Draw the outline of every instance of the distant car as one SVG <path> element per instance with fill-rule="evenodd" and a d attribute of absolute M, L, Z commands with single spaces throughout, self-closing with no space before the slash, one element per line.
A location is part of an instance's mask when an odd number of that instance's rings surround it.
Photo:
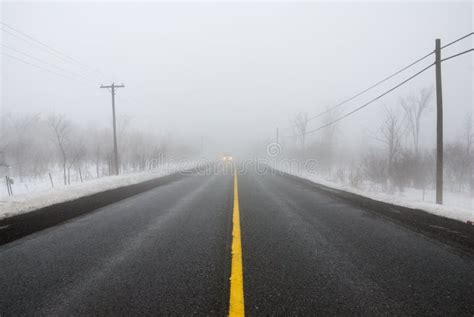
<path fill-rule="evenodd" d="M 232 156 L 230 155 L 224 155 L 222 158 L 223 161 L 228 162 L 233 160 Z"/>

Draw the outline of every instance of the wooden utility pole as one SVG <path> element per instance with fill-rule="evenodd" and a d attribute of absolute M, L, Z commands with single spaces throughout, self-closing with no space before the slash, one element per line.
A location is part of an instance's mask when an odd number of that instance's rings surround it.
<path fill-rule="evenodd" d="M 113 132 L 114 154 L 114 170 L 116 175 L 119 175 L 119 162 L 117 146 L 116 124 L 115 103 L 115 89 L 117 88 L 121 88 L 125 87 L 123 84 L 119 85 L 115 85 L 115 83 L 111 83 L 113 84 L 108 86 L 101 85 L 100 89 L 101 88 L 105 88 L 110 89 L 112 97 L 112 103 L 113 125 Z"/>
<path fill-rule="evenodd" d="M 435 62 L 436 84 L 436 91 L 437 113 L 437 137 L 436 160 L 436 204 L 443 204 L 443 111 L 442 88 L 441 63 L 441 40 L 436 38 L 435 45 Z"/>

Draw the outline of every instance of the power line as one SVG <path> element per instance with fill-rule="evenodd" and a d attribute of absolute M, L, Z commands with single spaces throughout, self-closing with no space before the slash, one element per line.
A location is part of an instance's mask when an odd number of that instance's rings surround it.
<path fill-rule="evenodd" d="M 332 121 L 324 125 L 317 128 L 304 133 L 306 135 L 317 131 L 327 127 L 343 119 L 364 108 L 398 88 L 419 75 L 430 68 L 435 64 L 433 63 L 428 66 L 424 68 L 395 86 L 366 103 L 359 107 L 340 117 L 339 117 Z"/>
<path fill-rule="evenodd" d="M 81 75 L 70 72 L 56 65 L 51 64 L 29 54 L 20 51 L 2 44 L 5 47 L 17 52 L 22 55 L 42 63 L 66 73 L 70 75 L 78 77 L 78 78 L 69 77 L 55 71 L 52 71 L 41 66 L 24 60 L 15 56 L 2 52 L 0 53 L 13 59 L 36 68 L 67 79 L 74 80 L 79 80 L 86 81 L 85 75 L 91 79 L 97 80 L 97 77 L 104 81 L 104 74 L 98 69 L 89 67 L 76 59 L 66 54 L 31 36 L 1 21 L 0 22 L 0 30 L 15 37 L 25 41 L 28 39 L 34 44 L 56 57 L 66 62 L 77 64 L 88 72 Z M 20 37 L 18 34 L 22 35 L 24 37 Z M 130 99 L 126 101 L 130 103 Z M 98 71 L 101 75 L 97 74 Z"/>
<path fill-rule="evenodd" d="M 347 99 L 346 99 L 332 107 L 316 115 L 309 118 L 308 121 L 310 121 L 330 112 L 335 109 L 360 96 L 373 88 L 374 88 L 394 77 L 404 71 L 425 59 L 434 53 L 433 51 L 418 59 L 406 66 L 394 73 L 388 76 L 367 88 Z M 465 35 L 441 47 L 441 48 L 445 48 L 458 42 L 470 36 L 474 35 L 474 31 L 470 33 Z M 457 54 L 449 58 L 455 57 L 463 54 Z M 467 51 L 462 53 L 467 53 Z M 447 58 L 443 60 L 450 59 Z"/>
<path fill-rule="evenodd" d="M 474 32 L 470 32 L 472 33 L 469 33 L 449 43 L 441 47 L 441 49 L 443 49 L 456 43 L 470 36 L 474 35 Z"/>
<path fill-rule="evenodd" d="M 2 52 L 2 55 L 6 56 L 13 59 L 23 63 L 34 67 L 58 76 L 60 76 L 64 78 L 75 80 L 79 80 L 76 78 L 70 77 L 60 73 L 47 69 L 39 65 L 29 62 L 17 57 L 4 52 Z"/>
<path fill-rule="evenodd" d="M 83 78 L 87 76 L 96 81 L 98 77 L 102 81 L 104 81 L 104 73 L 98 69 L 89 67 L 78 60 L 62 52 L 39 40 L 1 21 L 0 22 L 0 30 L 22 40 L 26 41 L 25 38 L 28 39 L 41 48 L 56 57 L 66 62 L 70 63 L 72 62 L 81 66 L 88 73 L 84 73 L 83 76 L 74 74 L 79 77 Z M 55 72 L 49 71 L 36 65 L 22 60 L 11 55 L 8 56 L 24 63 L 47 71 L 61 76 L 67 78 L 71 79 L 71 78 L 61 75 Z M 26 53 L 21 53 L 24 55 L 34 59 L 38 60 L 40 59 L 34 58 L 30 55 L 26 55 Z M 44 63 L 50 66 L 54 66 L 46 62 Z M 24 38 L 20 37 L 18 34 L 22 35 Z M 61 68 L 56 66 L 53 68 Z M 126 101 L 130 103 L 130 99 Z M 101 75 L 97 74 L 98 71 Z M 93 77 L 92 74 L 96 74 Z"/>
<path fill-rule="evenodd" d="M 24 56 L 46 65 L 73 76 L 82 77 L 82 76 L 73 72 L 67 70 L 63 68 L 45 61 L 41 59 L 21 51 L 14 48 L 8 46 L 2 43 L 1 45 L 6 48 Z M 4 52 L 0 52 L 2 55 L 3 53 Z"/>
<path fill-rule="evenodd" d="M 434 53 L 434 51 L 431 52 L 418 59 L 406 66 L 388 76 L 367 88 L 347 99 L 346 99 L 332 107 L 316 115 L 309 118 L 308 121 L 310 121 L 330 112 L 337 108 L 358 97 L 370 90 L 376 87 L 392 78 L 425 59 Z"/>
<path fill-rule="evenodd" d="M 74 63 L 82 67 L 88 74 L 84 73 L 82 77 L 86 75 L 92 77 L 89 75 L 95 73 L 99 70 L 89 67 L 83 63 L 69 55 L 66 54 L 35 38 L 1 21 L 0 22 L 0 29 L 4 32 L 22 40 L 26 41 L 26 39 L 32 41 L 27 43 L 33 42 L 36 46 L 41 48 L 56 57 L 66 62 L 70 63 Z M 94 79 L 97 80 L 96 76 L 94 76 Z M 17 35 L 19 34 L 23 36 L 23 37 Z M 101 75 L 97 77 L 102 77 Z M 100 79 L 103 80 L 103 78 Z"/>
<path fill-rule="evenodd" d="M 1 26 L 0 27 L 3 31 L 9 34 L 18 38 L 22 38 L 13 32 L 15 32 L 19 34 L 40 46 L 44 49 L 48 50 L 51 53 L 57 56 L 57 57 L 69 62 L 73 62 L 82 66 L 84 67 L 86 66 L 79 61 L 66 54 L 61 52 L 41 41 L 36 39 L 29 35 L 17 29 L 12 27 L 4 22 L 0 21 Z M 7 28 L 9 29 L 5 29 L 5 27 Z"/>
<path fill-rule="evenodd" d="M 448 60 L 459 56 L 470 52 L 474 51 L 474 49 L 472 48 L 467 50 L 453 55 L 445 58 L 440 60 L 442 61 L 440 62 L 443 62 Z"/>

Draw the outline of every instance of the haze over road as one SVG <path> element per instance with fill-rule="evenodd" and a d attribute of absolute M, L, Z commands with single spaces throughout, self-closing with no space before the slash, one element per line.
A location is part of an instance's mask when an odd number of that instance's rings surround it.
<path fill-rule="evenodd" d="M 103 315 L 188 315 L 193 314 L 226 315 L 229 308 L 230 273 L 234 264 L 231 254 L 234 204 L 234 178 L 231 174 L 217 173 L 209 175 L 190 175 L 99 209 L 48 229 L 40 231 L 0 247 L 0 315 L 49 315 L 58 316 L 88 314 Z M 238 176 L 238 200 L 240 212 L 244 302 L 247 315 L 439 315 L 473 316 L 474 310 L 474 257 L 433 239 L 324 193 L 297 179 L 271 173 L 258 174 L 251 168 L 246 173 Z"/>

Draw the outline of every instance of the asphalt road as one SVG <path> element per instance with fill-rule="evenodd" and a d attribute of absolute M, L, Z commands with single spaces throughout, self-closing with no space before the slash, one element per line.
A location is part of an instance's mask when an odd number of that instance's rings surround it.
<path fill-rule="evenodd" d="M 231 265 L 233 179 L 231 175 L 191 175 L 98 209 L 92 212 L 0 246 L 0 316 L 33 315 L 63 316 L 70 315 L 226 315 L 229 307 L 229 280 Z M 474 316 L 474 257 L 440 241 L 432 239 L 398 224 L 317 190 L 307 184 L 285 176 L 268 174 L 262 176 L 251 171 L 238 177 L 243 261 L 243 284 L 246 315 L 323 315 L 407 315 Z"/>

